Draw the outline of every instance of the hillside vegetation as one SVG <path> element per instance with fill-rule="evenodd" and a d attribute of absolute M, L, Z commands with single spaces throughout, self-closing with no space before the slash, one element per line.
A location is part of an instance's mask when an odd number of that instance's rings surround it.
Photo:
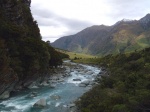
<path fill-rule="evenodd" d="M 68 57 L 68 55 L 61 53 L 57 51 L 48 44 L 41 40 L 41 37 L 37 23 L 33 18 L 31 14 L 30 8 L 30 0 L 1 0 L 0 3 L 0 95 L 6 91 L 10 92 L 14 87 L 17 83 L 21 86 L 26 86 L 25 83 L 31 82 L 41 77 L 45 77 L 49 72 L 49 68 L 50 66 L 54 66 L 61 65 L 62 63 L 62 58 L 64 57 Z"/>
<path fill-rule="evenodd" d="M 125 54 L 111 55 L 111 54 L 99 59 L 95 59 L 95 64 L 99 64 L 99 66 L 101 66 L 105 67 L 107 72 L 105 73 L 104 74 L 105 70 L 101 75 L 101 78 L 96 81 L 98 81 L 98 85 L 93 88 L 93 89 L 86 93 L 82 96 L 80 101 L 76 103 L 81 111 L 82 112 L 150 112 L 150 48 L 146 48 L 146 49 L 136 52 L 134 52 L 130 54 Z"/>

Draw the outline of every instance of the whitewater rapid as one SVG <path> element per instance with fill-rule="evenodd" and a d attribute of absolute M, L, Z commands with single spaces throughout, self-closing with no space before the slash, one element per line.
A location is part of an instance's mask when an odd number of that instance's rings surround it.
<path fill-rule="evenodd" d="M 61 82 L 57 83 L 55 88 L 45 87 L 41 87 L 39 88 L 26 90 L 18 92 L 17 94 L 7 100 L 1 101 L 0 102 L 0 112 L 61 112 L 68 112 L 67 105 L 74 102 L 76 100 L 91 88 L 87 87 L 82 87 L 78 86 L 83 82 L 88 81 L 94 81 L 94 80 L 98 73 L 99 75 L 100 70 L 99 68 L 90 66 L 88 65 L 77 64 L 69 62 L 65 62 L 68 63 L 70 63 L 74 65 L 76 67 L 80 67 L 83 69 L 78 68 L 76 69 L 72 69 L 69 73 L 68 72 L 69 76 L 65 78 L 63 82 Z M 47 105 L 45 108 L 34 108 L 33 106 L 40 98 L 42 98 L 46 99 Z M 30 92 L 36 92 L 37 94 L 37 96 L 32 98 L 28 96 L 32 93 Z M 60 97 L 60 99 L 55 99 L 57 100 L 50 98 L 55 95 Z M 80 81 L 73 81 L 73 79 L 80 79 Z"/>

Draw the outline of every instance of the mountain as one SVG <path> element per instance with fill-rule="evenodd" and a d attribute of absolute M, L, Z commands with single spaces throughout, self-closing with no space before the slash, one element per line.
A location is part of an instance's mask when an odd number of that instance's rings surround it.
<path fill-rule="evenodd" d="M 129 52 L 140 49 L 150 46 L 150 14 L 147 14 L 147 15 L 139 20 L 130 20 L 124 19 L 111 26 L 100 25 L 96 25 L 91 27 L 89 27 L 74 35 L 68 36 L 67 36 L 60 38 L 53 43 L 52 44 L 54 47 L 63 49 L 76 52 L 85 53 L 96 55 L 104 55 L 112 53 L 114 54 L 118 53 Z"/>
<path fill-rule="evenodd" d="M 49 66 L 56 66 L 61 64 L 62 62 L 62 57 L 67 57 L 67 56 L 54 50 L 49 44 L 41 40 L 41 37 L 37 23 L 33 18 L 31 14 L 30 7 L 31 0 L 0 0 L 0 99 L 4 99 L 9 97 L 9 93 L 12 91 L 27 87 L 33 82 L 37 80 L 42 81 L 45 77 L 50 75 Z"/>

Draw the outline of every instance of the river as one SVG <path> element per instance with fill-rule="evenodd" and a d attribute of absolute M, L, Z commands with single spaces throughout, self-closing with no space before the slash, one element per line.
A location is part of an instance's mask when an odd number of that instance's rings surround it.
<path fill-rule="evenodd" d="M 66 72 L 68 72 L 69 76 L 63 79 L 65 81 L 61 82 L 57 82 L 55 88 L 50 88 L 49 86 L 45 86 L 38 88 L 24 90 L 17 93 L 10 98 L 6 100 L 0 101 L 0 112 L 69 112 L 71 111 L 67 108 L 71 108 L 68 106 L 71 104 L 91 88 L 91 85 L 85 87 L 81 86 L 81 84 L 87 81 L 93 82 L 94 84 L 94 80 L 97 75 L 100 71 L 100 69 L 96 67 L 94 67 L 87 65 L 77 64 L 67 61 L 64 63 L 68 63 L 74 65 L 75 68 L 69 71 L 68 68 L 70 67 L 66 67 Z M 37 108 L 33 107 L 34 104 L 41 98 L 47 99 L 46 100 L 47 104 L 46 107 L 42 108 Z M 35 97 L 29 97 L 33 91 L 34 92 L 37 94 Z M 77 81 L 74 81 L 74 79 L 77 79 Z"/>

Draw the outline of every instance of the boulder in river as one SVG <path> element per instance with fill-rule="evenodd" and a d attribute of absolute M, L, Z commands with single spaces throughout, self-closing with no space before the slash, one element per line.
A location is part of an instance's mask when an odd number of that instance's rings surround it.
<path fill-rule="evenodd" d="M 35 83 L 37 82 L 35 82 L 31 83 L 28 87 L 30 89 L 34 89 L 38 88 L 37 84 Z"/>
<path fill-rule="evenodd" d="M 53 100 L 58 100 L 62 98 L 58 95 L 52 95 L 49 97 Z"/>
<path fill-rule="evenodd" d="M 43 98 L 43 99 L 38 100 L 34 105 L 34 107 L 45 107 L 47 105 L 46 101 L 47 100 Z"/>
<path fill-rule="evenodd" d="M 28 97 L 31 98 L 37 97 L 37 94 L 39 93 L 35 92 L 31 92 Z"/>
<path fill-rule="evenodd" d="M 87 80 L 82 82 L 81 83 L 81 84 L 85 84 L 86 86 L 90 84 L 91 81 Z"/>
<path fill-rule="evenodd" d="M 86 85 L 81 83 L 80 82 L 79 87 L 86 87 Z"/>
<path fill-rule="evenodd" d="M 81 79 L 73 79 L 73 81 L 81 81 Z"/>
<path fill-rule="evenodd" d="M 76 106 L 73 102 L 72 104 L 68 104 L 67 107 L 72 108 Z"/>
<path fill-rule="evenodd" d="M 40 84 L 42 86 L 49 86 L 49 84 L 45 81 Z"/>
<path fill-rule="evenodd" d="M 6 99 L 10 97 L 10 92 L 9 91 L 5 91 L 4 93 L 0 95 L 0 99 L 3 99 L 1 100 Z"/>
<path fill-rule="evenodd" d="M 93 73 L 92 71 L 89 71 L 85 74 L 90 75 L 94 74 Z"/>
<path fill-rule="evenodd" d="M 54 84 L 50 84 L 50 88 L 55 88 L 57 86 Z"/>

